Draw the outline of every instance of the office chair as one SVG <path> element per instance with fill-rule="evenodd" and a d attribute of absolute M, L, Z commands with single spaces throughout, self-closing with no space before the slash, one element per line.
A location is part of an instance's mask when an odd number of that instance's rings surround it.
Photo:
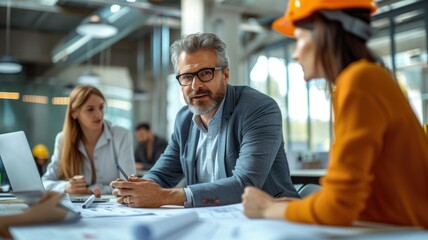
<path fill-rule="evenodd" d="M 317 184 L 306 184 L 298 190 L 298 192 L 301 198 L 305 198 L 306 196 L 310 195 L 315 192 L 319 191 L 321 188 L 321 186 Z"/>
<path fill-rule="evenodd" d="M 301 191 L 299 190 L 306 184 L 300 183 L 298 184 L 293 184 L 295 189 L 296 189 L 297 192 Z"/>

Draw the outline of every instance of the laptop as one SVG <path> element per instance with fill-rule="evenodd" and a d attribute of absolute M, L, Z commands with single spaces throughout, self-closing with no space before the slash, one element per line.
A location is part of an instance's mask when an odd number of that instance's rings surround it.
<path fill-rule="evenodd" d="M 31 204 L 38 199 L 38 195 L 42 195 L 45 190 L 38 171 L 24 132 L 20 131 L 18 132 L 13 132 L 4 134 L 0 134 L 0 155 L 7 174 L 14 194 L 18 197 L 22 198 L 29 204 Z M 70 200 L 73 202 L 84 203 L 89 196 L 87 195 L 69 195 Z M 110 198 L 96 198 L 93 202 L 108 202 Z"/>
<path fill-rule="evenodd" d="M 0 135 L 0 156 L 14 194 L 17 197 L 24 200 L 30 206 L 39 200 L 45 191 L 27 140 L 23 131 L 1 134 Z M 81 217 L 79 213 L 75 212 L 73 206 L 67 199 L 63 199 L 59 205 L 67 210 L 67 214 L 63 221 L 66 222 L 71 222 L 78 221 Z"/>

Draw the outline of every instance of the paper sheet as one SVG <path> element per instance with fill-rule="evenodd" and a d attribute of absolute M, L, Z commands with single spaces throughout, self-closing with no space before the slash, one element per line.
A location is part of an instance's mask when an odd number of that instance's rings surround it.
<path fill-rule="evenodd" d="M 102 217 L 115 217 L 132 216 L 151 215 L 155 215 L 150 209 L 138 208 L 132 208 L 116 203 L 109 202 L 109 203 L 92 204 L 90 207 L 85 209 L 80 206 L 79 207 L 75 207 L 76 211 L 80 213 L 83 218 Z"/>
<path fill-rule="evenodd" d="M 131 240 L 135 238 L 131 229 L 135 225 L 136 217 L 115 217 L 111 218 L 107 217 L 105 218 L 89 218 L 83 219 L 79 222 L 71 224 L 61 224 L 37 226 L 16 227 L 9 229 L 15 240 L 29 240 L 27 239 L 36 240 L 56 239 L 65 240 L 102 240 L 106 239 L 111 240 Z"/>
<path fill-rule="evenodd" d="M 119 212 L 128 207 L 121 206 L 122 209 L 112 210 L 115 217 L 92 217 L 84 218 L 79 222 L 70 224 L 17 227 L 11 228 L 11 232 L 15 240 L 28 239 L 36 240 L 43 239 L 58 239 L 64 240 L 95 239 L 128 240 L 141 239 L 141 234 L 136 232 L 136 228 L 153 225 L 170 234 L 156 238 L 164 240 L 179 240 L 196 239 L 213 240 L 217 239 L 228 240 L 250 240 L 305 239 L 328 239 L 337 238 L 341 239 L 355 237 L 359 239 L 428 239 L 428 231 L 400 228 L 364 228 L 350 227 L 346 228 L 299 224 L 280 220 L 249 219 L 242 215 L 242 204 L 228 206 L 186 209 L 138 209 L 127 208 L 132 211 L 136 210 L 140 215 L 136 216 L 120 216 Z M 153 213 L 150 215 L 141 215 L 144 213 Z M 199 216 L 195 221 L 195 213 Z"/>

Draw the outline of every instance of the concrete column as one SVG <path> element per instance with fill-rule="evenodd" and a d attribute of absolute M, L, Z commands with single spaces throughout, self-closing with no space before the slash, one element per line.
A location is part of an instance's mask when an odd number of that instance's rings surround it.
<path fill-rule="evenodd" d="M 138 89 L 139 90 L 143 90 L 148 91 L 148 96 L 151 92 L 147 90 L 151 88 L 151 82 L 146 80 L 147 76 L 144 74 L 147 72 L 146 65 L 149 62 L 151 62 L 148 56 L 151 56 L 145 52 L 147 52 L 145 45 L 147 41 L 141 40 L 138 41 L 136 51 L 136 75 L 137 76 L 133 77 L 134 81 L 134 90 Z M 133 105 L 133 115 L 134 113 L 132 131 L 136 125 L 141 122 L 149 122 L 149 118 L 151 115 L 149 110 L 151 105 L 151 101 L 149 104 L 149 96 L 145 101 L 140 98 L 134 100 Z"/>
<path fill-rule="evenodd" d="M 223 8 L 212 8 L 210 23 L 209 21 L 206 25 L 206 29 L 214 33 L 222 39 L 226 44 L 227 53 L 229 58 L 230 76 L 230 83 L 233 85 L 243 85 L 247 82 L 244 78 L 245 75 L 240 70 L 243 63 L 240 58 L 243 48 L 240 42 L 239 30 L 239 26 L 241 22 L 241 16 L 238 12 L 231 10 Z"/>
<path fill-rule="evenodd" d="M 200 32 L 204 32 L 205 29 L 204 25 L 207 17 L 205 3 L 212 0 L 181 0 L 181 34 L 188 34 Z"/>
<path fill-rule="evenodd" d="M 230 67 L 230 83 L 234 85 L 242 85 L 246 83 L 244 75 L 240 73 L 241 65 L 239 57 L 242 50 L 240 45 L 239 28 L 241 21 L 241 16 L 239 12 L 222 7 L 220 8 L 216 7 L 213 0 L 182 0 L 181 3 L 182 17 L 181 22 L 182 26 L 182 34 L 189 34 L 199 32 L 213 32 L 223 40 L 226 44 Z"/>

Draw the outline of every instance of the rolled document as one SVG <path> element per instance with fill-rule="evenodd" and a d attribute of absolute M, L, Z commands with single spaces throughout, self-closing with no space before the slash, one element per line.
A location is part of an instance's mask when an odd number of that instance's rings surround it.
<path fill-rule="evenodd" d="M 185 213 L 157 220 L 147 223 L 139 223 L 134 226 L 134 233 L 135 239 L 142 239 L 149 240 L 162 239 L 167 236 L 184 229 L 185 227 L 190 226 L 198 221 L 198 214 L 194 212 L 188 212 L 190 213 Z"/>

